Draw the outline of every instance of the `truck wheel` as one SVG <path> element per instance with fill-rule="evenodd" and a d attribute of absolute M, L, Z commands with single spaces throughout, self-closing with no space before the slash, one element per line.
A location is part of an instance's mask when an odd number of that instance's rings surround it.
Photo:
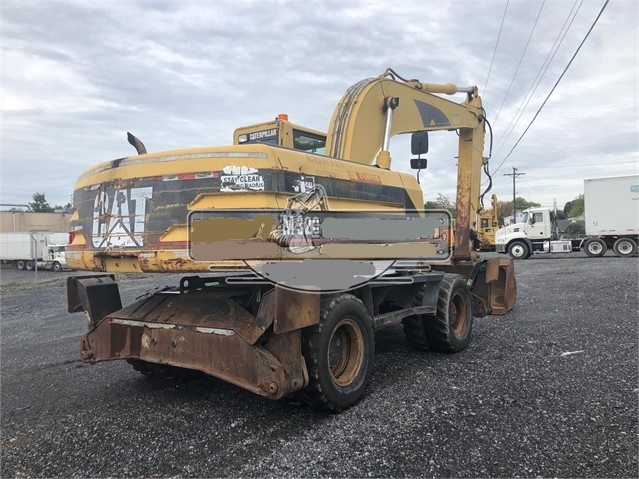
<path fill-rule="evenodd" d="M 528 247 L 525 242 L 519 241 L 513 241 L 508 248 L 508 252 L 512 259 L 526 259 L 530 256 L 531 252 L 530 252 Z"/>
<path fill-rule="evenodd" d="M 584 245 L 584 250 L 587 256 L 592 257 L 600 257 L 604 256 L 607 251 L 607 245 L 601 239 L 595 238 L 591 238 L 586 241 Z"/>
<path fill-rule="evenodd" d="M 428 337 L 425 324 L 425 319 L 424 315 L 415 315 L 407 317 L 402 320 L 404 332 L 409 345 L 416 349 L 424 351 L 429 349 Z M 424 294 L 422 287 L 415 296 L 412 302 L 413 306 L 422 306 Z"/>
<path fill-rule="evenodd" d="M 452 353 L 462 351 L 468 346 L 471 337 L 473 320 L 470 291 L 466 282 L 461 276 L 447 273 L 441 281 L 437 304 L 437 312 L 435 316 L 426 316 L 425 325 L 431 347 L 438 351 Z"/>
<path fill-rule="evenodd" d="M 62 270 L 62 265 L 58 262 L 54 262 L 52 266 L 52 270 L 55 272 L 61 272 Z"/>
<path fill-rule="evenodd" d="M 374 336 L 371 318 L 362 302 L 352 294 L 331 295 L 321 301 L 320 323 L 302 330 L 302 348 L 309 376 L 309 385 L 298 394 L 302 400 L 314 408 L 336 412 L 345 409 L 359 400 L 366 389 L 372 370 L 374 354 Z"/>
<path fill-rule="evenodd" d="M 26 269 L 26 270 L 30 271 L 34 270 L 34 262 L 32 261 L 27 261 L 25 265 Z"/>
<path fill-rule="evenodd" d="M 19 260 L 15 263 L 18 270 L 24 270 L 25 268 L 25 261 L 21 260 Z"/>
<path fill-rule="evenodd" d="M 632 239 L 628 238 L 620 238 L 615 241 L 613 246 L 613 250 L 616 255 L 620 257 L 627 257 L 632 256 L 636 253 L 637 249 L 637 245 Z"/>

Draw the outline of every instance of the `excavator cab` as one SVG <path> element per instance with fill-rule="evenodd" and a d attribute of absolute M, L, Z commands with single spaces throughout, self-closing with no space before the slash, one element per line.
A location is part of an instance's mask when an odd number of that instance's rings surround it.
<path fill-rule="evenodd" d="M 322 132 L 294 124 L 288 121 L 288 115 L 284 114 L 279 114 L 273 121 L 265 122 L 242 127 L 236 129 L 233 136 L 234 141 L 233 145 L 245 145 L 249 144 L 262 143 L 284 147 L 321 155 L 325 155 L 326 138 L 326 134 Z"/>

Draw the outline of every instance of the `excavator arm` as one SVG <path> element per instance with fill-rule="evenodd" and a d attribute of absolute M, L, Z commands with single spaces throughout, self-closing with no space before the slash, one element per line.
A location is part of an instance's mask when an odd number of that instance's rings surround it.
<path fill-rule="evenodd" d="M 389 147 L 390 138 L 397 134 L 441 130 L 458 131 L 459 136 L 457 186 L 456 200 L 457 214 L 455 225 L 455 245 L 454 256 L 458 261 L 471 259 L 470 233 L 471 221 L 480 209 L 479 201 L 485 131 L 482 104 L 476 87 L 459 88 L 452 84 L 426 84 L 415 80 L 397 81 L 394 74 L 387 71 L 384 75 L 360 81 L 348 89 L 334 110 L 328 130 L 326 152 L 330 156 L 369 165 L 374 164 L 380 168 L 389 169 L 391 162 Z M 451 94 L 466 92 L 465 102 L 456 103 L 435 94 Z"/>

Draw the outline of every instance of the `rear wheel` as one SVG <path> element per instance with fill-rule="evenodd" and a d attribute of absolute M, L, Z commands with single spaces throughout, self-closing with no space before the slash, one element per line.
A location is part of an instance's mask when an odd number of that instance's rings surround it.
<path fill-rule="evenodd" d="M 302 332 L 302 346 L 309 376 L 309 385 L 298 394 L 303 401 L 315 408 L 337 412 L 350 406 L 359 400 L 365 391 L 372 371 L 374 352 L 374 336 L 371 318 L 363 304 L 358 298 L 350 294 L 331 295 L 322 300 L 319 324 L 306 328 Z"/>
<path fill-rule="evenodd" d="M 32 261 L 27 261 L 25 264 L 26 270 L 30 271 L 34 270 L 34 262 Z"/>
<path fill-rule="evenodd" d="M 509 246 L 508 251 L 509 255 L 514 259 L 526 259 L 530 256 L 530 252 L 528 247 L 525 242 L 521 241 L 515 241 Z"/>
<path fill-rule="evenodd" d="M 586 241 L 584 245 L 584 250 L 587 256 L 592 257 L 600 257 L 604 256 L 607 251 L 607 246 L 605 242 L 598 238 L 591 238 Z"/>
<path fill-rule="evenodd" d="M 470 291 L 466 282 L 461 276 L 447 273 L 441 281 L 437 305 L 437 312 L 435 316 L 426 316 L 425 325 L 431 347 L 437 351 L 453 353 L 464 350 L 469 344 L 471 337 L 473 320 Z"/>
<path fill-rule="evenodd" d="M 24 270 L 26 265 L 24 260 L 19 260 L 16 262 L 16 266 L 18 270 Z"/>
<path fill-rule="evenodd" d="M 637 246 L 635 242 L 630 238 L 620 238 L 615 241 L 613 246 L 613 250 L 615 254 L 621 257 L 627 257 L 631 256 L 635 254 L 637 250 Z"/>

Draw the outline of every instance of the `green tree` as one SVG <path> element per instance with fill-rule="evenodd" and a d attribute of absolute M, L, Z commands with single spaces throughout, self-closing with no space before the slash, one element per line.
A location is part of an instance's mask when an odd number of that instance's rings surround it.
<path fill-rule="evenodd" d="M 512 201 L 498 201 L 497 205 L 499 218 L 503 218 L 512 216 L 513 210 L 512 205 Z M 542 206 L 538 203 L 533 201 L 528 201 L 521 197 L 516 197 L 515 200 L 517 211 L 520 212 L 528 208 Z"/>
<path fill-rule="evenodd" d="M 427 201 L 424 205 L 424 209 L 444 209 L 449 211 L 454 219 L 456 212 L 456 207 L 454 203 L 447 196 L 442 193 L 438 192 L 437 195 L 437 199 L 434 201 Z"/>
<path fill-rule="evenodd" d="M 33 196 L 33 202 L 29 203 L 30 208 L 35 212 L 54 212 L 53 208 L 49 205 L 45 198 L 45 194 L 37 192 Z"/>
<path fill-rule="evenodd" d="M 568 201 L 565 205 L 563 210 L 566 217 L 569 217 L 571 209 L 572 209 L 572 201 Z"/>
<path fill-rule="evenodd" d="M 584 214 L 584 196 L 585 195 L 581 194 L 571 202 L 571 207 L 567 215 L 568 218 L 573 218 L 581 216 Z"/>
<path fill-rule="evenodd" d="M 452 208 L 453 210 L 455 206 L 453 202 L 447 196 L 443 194 L 438 192 L 437 195 L 436 204 L 437 204 L 439 208 L 450 210 Z"/>

